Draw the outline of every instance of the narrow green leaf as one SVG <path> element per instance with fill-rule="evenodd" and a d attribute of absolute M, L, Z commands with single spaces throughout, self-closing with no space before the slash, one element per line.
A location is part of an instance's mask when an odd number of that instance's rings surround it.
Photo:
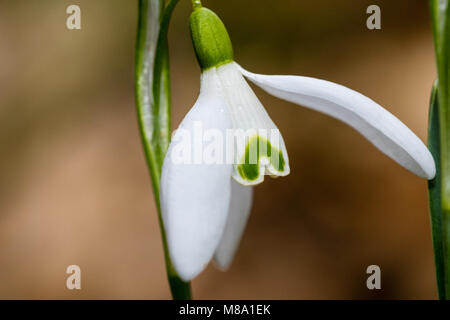
<path fill-rule="evenodd" d="M 152 182 L 160 227 L 166 264 L 166 269 L 170 287 L 174 299 L 191 299 L 190 284 L 182 281 L 178 276 L 172 264 L 168 250 L 165 232 L 162 219 L 160 203 L 160 179 L 163 162 L 170 140 L 170 78 L 168 46 L 168 41 L 167 37 L 170 20 L 174 9 L 179 0 L 171 0 L 166 7 L 164 0 L 139 0 L 138 32 L 137 36 L 136 51 L 135 79 L 136 83 L 135 91 L 138 119 L 141 137 Z"/>
<path fill-rule="evenodd" d="M 449 0 L 430 0 L 430 4 L 436 57 L 438 78 L 437 89 L 437 93 L 435 97 L 438 112 L 439 130 L 439 138 L 440 142 L 439 147 L 440 158 L 435 162 L 439 168 L 440 190 L 441 196 L 440 200 L 441 242 L 441 248 L 443 252 L 443 263 L 436 268 L 442 268 L 445 286 L 443 290 L 441 284 L 439 288 L 440 292 L 440 297 L 450 299 L 450 95 L 450 71 L 449 67 L 450 57 L 450 11 Z M 445 296 L 441 293 L 445 288 Z M 442 274 L 437 276 L 442 280 Z"/>
<path fill-rule="evenodd" d="M 156 46 L 159 36 L 160 25 L 159 21 L 163 10 L 164 1 L 160 0 L 139 0 L 139 15 L 137 40 L 135 73 L 136 77 L 136 98 L 138 117 L 143 145 L 147 160 L 153 184 L 156 200 L 159 201 L 159 195 L 156 193 L 159 189 L 159 164 L 156 156 L 157 150 L 161 149 L 157 140 L 154 136 L 158 134 L 159 126 L 162 125 L 157 117 L 155 118 L 154 114 L 161 114 L 159 106 L 155 104 L 154 86 L 158 85 L 153 83 L 156 76 L 154 71 L 156 52 Z"/>
<path fill-rule="evenodd" d="M 435 49 L 437 64 L 439 84 L 439 89 L 446 89 L 439 92 L 439 96 L 447 95 L 449 91 L 449 79 L 450 71 L 448 67 L 449 66 L 450 40 L 449 38 L 450 34 L 450 8 L 448 0 L 430 0 L 431 14 L 433 30 Z"/>
<path fill-rule="evenodd" d="M 439 108 L 440 134 L 441 141 L 440 150 L 441 154 L 442 198 L 442 209 L 450 212 L 450 121 L 449 94 L 450 90 L 449 85 L 449 79 L 450 71 L 449 67 L 450 41 L 450 7 L 447 0 L 430 0 L 431 16 L 432 20 L 434 40 L 436 56 L 438 76 L 438 92 L 437 97 L 439 101 Z"/>
<path fill-rule="evenodd" d="M 439 118 L 437 91 L 437 82 L 433 86 L 430 102 L 429 116 L 428 145 L 431 152 L 436 163 L 436 177 L 428 182 L 429 198 L 433 244 L 434 249 L 438 295 L 440 299 L 446 299 L 445 286 L 445 259 L 443 241 L 441 201 L 441 196 L 440 143 Z"/>

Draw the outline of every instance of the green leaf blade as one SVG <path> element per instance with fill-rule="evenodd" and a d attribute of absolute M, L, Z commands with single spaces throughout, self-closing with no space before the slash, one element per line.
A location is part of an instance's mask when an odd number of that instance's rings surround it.
<path fill-rule="evenodd" d="M 442 220 L 443 222 L 441 203 L 441 188 L 440 143 L 439 112 L 438 107 L 437 84 L 434 84 L 433 87 L 430 102 L 428 140 L 428 145 L 436 164 L 436 177 L 432 180 L 428 180 L 429 204 L 430 210 L 433 245 L 434 251 L 438 292 L 439 299 L 446 299 L 445 280 L 445 263 L 444 236 L 442 228 Z"/>
<path fill-rule="evenodd" d="M 158 211 L 158 217 L 161 233 L 169 285 L 174 299 L 191 299 L 190 284 L 183 281 L 179 278 L 174 268 L 169 255 L 165 231 L 162 219 L 160 200 L 160 181 L 163 162 L 170 142 L 170 114 L 171 106 L 168 38 L 168 30 L 171 17 L 174 9 L 179 0 L 171 0 L 166 7 L 164 0 L 139 0 L 138 4 L 139 11 L 137 40 L 136 44 L 135 91 L 138 120 L 141 138 L 153 187 L 154 195 Z"/>

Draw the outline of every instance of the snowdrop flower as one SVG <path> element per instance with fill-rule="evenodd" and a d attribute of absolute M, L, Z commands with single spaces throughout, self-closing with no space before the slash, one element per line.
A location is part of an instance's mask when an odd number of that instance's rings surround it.
<path fill-rule="evenodd" d="M 161 185 L 161 205 L 171 259 L 178 274 L 184 281 L 189 281 L 199 274 L 213 258 L 220 268 L 225 269 L 229 266 L 240 241 L 251 208 L 252 186 L 263 181 L 264 175 L 283 176 L 289 174 L 289 163 L 287 150 L 280 134 L 261 136 L 258 132 L 278 132 L 277 128 L 256 96 L 247 83 L 244 77 L 274 96 L 329 115 L 342 121 L 360 133 L 382 152 L 405 168 L 422 178 L 431 179 L 435 176 L 435 165 L 431 154 L 419 138 L 392 114 L 370 99 L 346 87 L 327 81 L 301 76 L 272 76 L 256 74 L 247 71 L 234 62 L 231 42 L 225 27 L 216 14 L 205 8 L 196 8 L 192 14 L 190 20 L 191 33 L 197 57 L 202 70 L 200 96 L 180 125 L 179 130 L 193 132 L 197 123 L 201 123 L 204 130 L 216 130 L 226 135 L 225 130 L 254 130 L 255 135 L 247 137 L 246 144 L 236 150 L 237 158 L 245 161 L 233 163 L 177 163 L 172 159 L 179 143 L 175 137 L 170 146 L 163 165 Z M 256 161 L 250 163 L 247 159 L 252 145 L 264 146 L 265 154 L 258 147 Z"/>

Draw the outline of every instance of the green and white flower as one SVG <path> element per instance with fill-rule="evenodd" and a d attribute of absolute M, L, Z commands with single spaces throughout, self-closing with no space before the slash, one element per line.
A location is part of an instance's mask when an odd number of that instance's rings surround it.
<path fill-rule="evenodd" d="M 252 186 L 262 182 L 265 175 L 282 176 L 289 174 L 289 162 L 285 144 L 276 126 L 246 81 L 244 77 L 274 96 L 329 115 L 349 125 L 361 134 L 382 152 L 404 167 L 422 178 L 431 179 L 435 176 L 435 165 L 432 156 L 420 139 L 397 118 L 375 102 L 359 93 L 338 84 L 308 77 L 294 76 L 272 76 L 256 74 L 247 71 L 234 62 L 231 42 L 225 27 L 216 14 L 205 8 L 200 7 L 195 9 L 190 19 L 191 32 L 197 57 L 202 70 L 200 96 L 178 128 L 192 132 L 196 123 L 200 122 L 204 129 L 219 130 L 225 136 L 227 130 L 254 132 L 253 136 L 247 134 L 245 144 L 236 147 L 237 162 L 231 163 L 175 163 L 172 159 L 177 142 L 175 138 L 170 146 L 164 162 L 161 183 L 161 204 L 170 255 L 177 273 L 184 281 L 189 281 L 199 274 L 213 258 L 219 267 L 226 269 L 230 264 L 240 241 L 251 208 Z M 275 132 L 279 134 L 264 135 L 259 132 Z M 256 156 L 252 154 L 251 150 L 256 150 Z"/>

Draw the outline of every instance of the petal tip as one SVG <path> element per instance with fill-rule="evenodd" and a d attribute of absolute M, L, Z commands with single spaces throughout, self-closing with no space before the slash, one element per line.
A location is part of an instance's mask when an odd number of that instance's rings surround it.
<path fill-rule="evenodd" d="M 423 149 L 422 156 L 416 158 L 417 163 L 419 167 L 417 170 L 410 170 L 418 176 L 425 179 L 430 180 L 434 179 L 436 175 L 436 166 L 435 161 L 430 151 L 423 144 Z"/>
<path fill-rule="evenodd" d="M 222 255 L 216 254 L 213 261 L 216 268 L 221 271 L 224 272 L 228 270 L 231 264 L 232 259 L 228 259 Z"/>
<path fill-rule="evenodd" d="M 176 262 L 176 260 L 172 258 L 175 270 L 180 278 L 185 282 L 189 282 L 195 278 L 206 268 L 207 264 L 200 267 L 198 265 L 181 263 L 182 264 Z"/>
<path fill-rule="evenodd" d="M 435 178 L 436 174 L 436 167 L 434 161 L 430 164 L 429 169 L 425 171 L 426 176 L 424 178 L 431 180 Z"/>

